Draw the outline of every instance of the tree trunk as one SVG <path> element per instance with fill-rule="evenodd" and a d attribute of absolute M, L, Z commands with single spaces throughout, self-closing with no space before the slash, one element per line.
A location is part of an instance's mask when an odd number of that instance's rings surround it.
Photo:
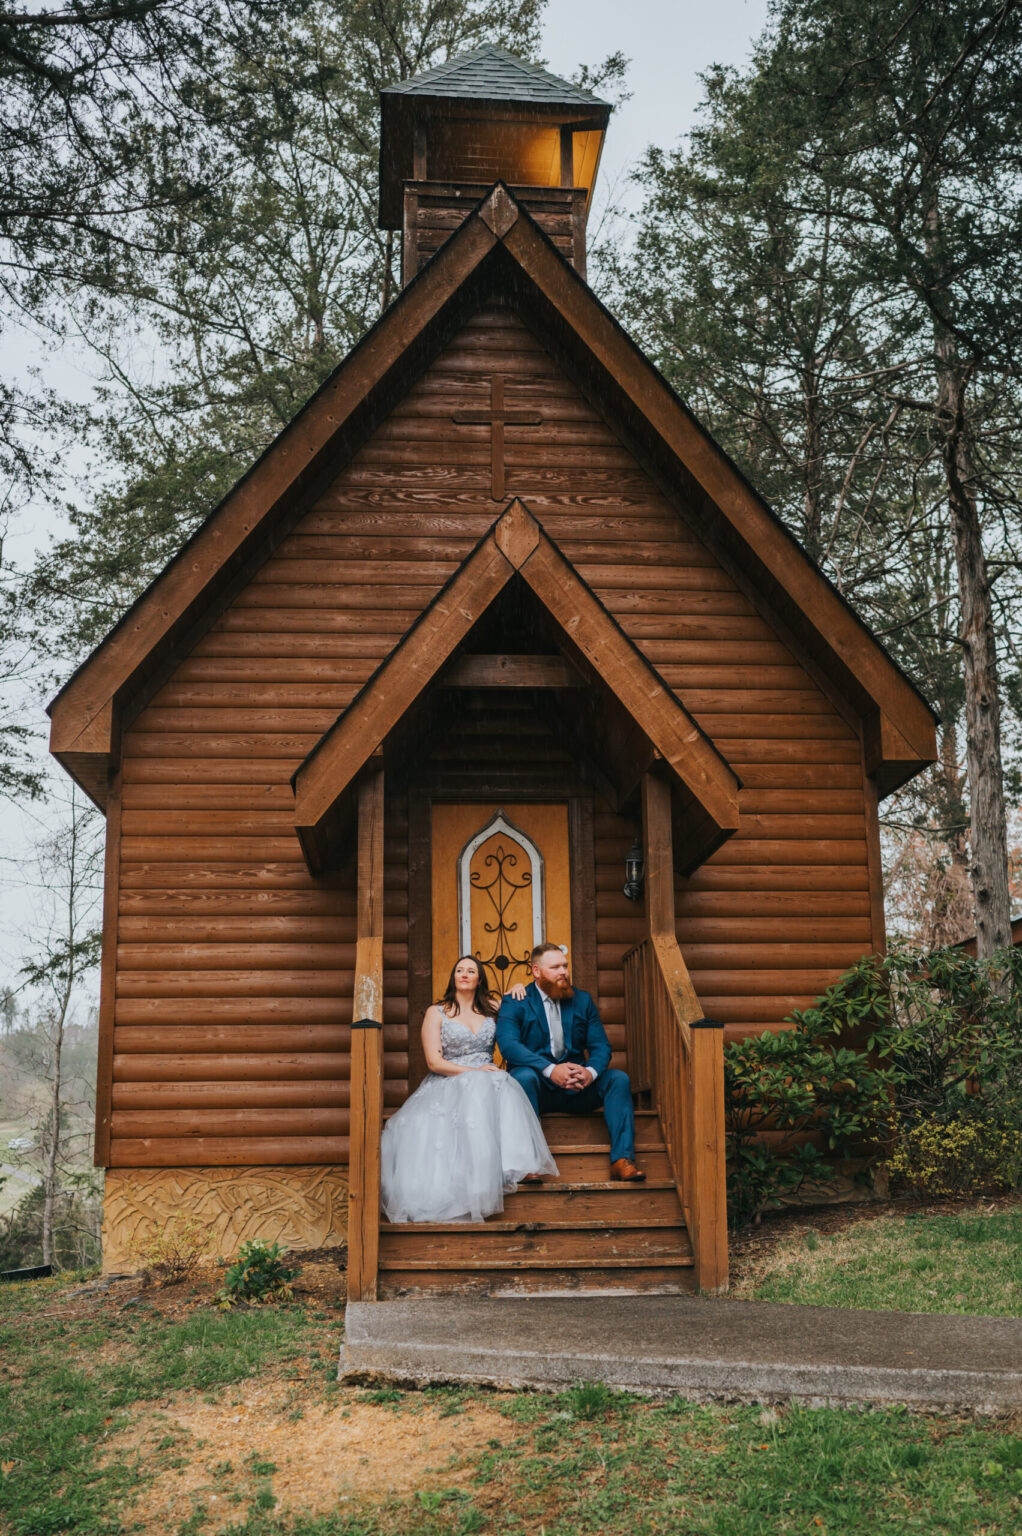
<path fill-rule="evenodd" d="M 68 962 L 66 973 L 57 992 L 55 1020 L 50 1040 L 52 1055 L 49 1087 L 50 1091 L 49 1136 L 44 1155 L 44 1201 L 42 1227 L 43 1264 L 52 1264 L 54 1260 L 53 1233 L 64 1137 L 62 1110 L 62 1066 L 63 1038 L 77 973 L 74 956 L 78 927 L 76 904 L 79 894 L 77 883 L 78 871 L 78 824 L 73 822 L 70 843 L 69 878 L 66 938 Z"/>
<path fill-rule="evenodd" d="M 974 489 L 974 473 L 964 411 L 968 372 L 957 357 L 950 336 L 937 334 L 937 420 L 945 471 L 960 604 L 970 809 L 971 873 L 975 904 L 977 956 L 982 959 L 1011 944 L 1010 902 L 1006 821 L 1000 736 L 1000 710 L 997 658 L 989 580 Z"/>
<path fill-rule="evenodd" d="M 383 276 L 381 293 L 380 314 L 384 313 L 391 303 L 393 288 L 394 236 L 393 230 L 388 230 L 385 243 Z"/>
<path fill-rule="evenodd" d="M 807 551 L 815 561 L 819 562 L 822 551 L 822 498 L 824 449 L 821 422 L 819 361 L 814 356 L 807 366 L 803 376 L 803 404 L 805 428 L 803 466 L 803 542 Z"/>
<path fill-rule="evenodd" d="M 42 1220 L 42 1261 L 44 1265 L 54 1263 L 53 1234 L 58 1175 L 58 1164 L 62 1130 L 61 1119 L 61 1079 L 63 1026 L 66 1009 L 62 1007 L 52 1041 L 53 1053 L 50 1080 L 50 1111 L 48 1121 L 48 1137 L 44 1152 L 44 1200 Z"/>
<path fill-rule="evenodd" d="M 928 943 L 934 948 L 954 945 L 975 931 L 974 902 L 969 871 L 968 843 L 965 833 L 965 782 L 959 766 L 957 733 L 952 707 L 942 709 L 945 719 L 940 740 L 940 757 L 934 771 L 939 791 L 934 811 L 937 825 L 945 829 L 941 835 L 947 862 L 938 855 L 932 880 L 931 921 Z"/>

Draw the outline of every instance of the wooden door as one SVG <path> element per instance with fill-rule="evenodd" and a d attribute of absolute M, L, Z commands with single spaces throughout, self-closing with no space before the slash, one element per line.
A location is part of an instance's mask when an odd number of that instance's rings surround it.
<path fill-rule="evenodd" d="M 571 960 L 571 881 L 567 804 L 493 803 L 432 805 L 432 947 L 433 997 L 441 996 L 458 955 L 470 952 L 482 963 L 492 989 L 502 993 L 514 982 L 532 980 L 527 958 L 534 944 L 546 940 L 564 946 Z"/>

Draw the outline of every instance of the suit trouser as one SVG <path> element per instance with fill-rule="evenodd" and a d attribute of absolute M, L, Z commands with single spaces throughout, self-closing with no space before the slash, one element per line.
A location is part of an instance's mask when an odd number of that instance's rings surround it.
<path fill-rule="evenodd" d="M 538 1116 L 553 1113 L 590 1114 L 602 1109 L 610 1137 L 610 1160 L 615 1161 L 621 1158 L 634 1159 L 634 1117 L 629 1078 L 624 1072 L 611 1068 L 604 1071 L 583 1090 L 573 1092 L 555 1085 L 539 1071 L 530 1067 L 512 1067 L 511 1074 L 524 1090 Z"/>

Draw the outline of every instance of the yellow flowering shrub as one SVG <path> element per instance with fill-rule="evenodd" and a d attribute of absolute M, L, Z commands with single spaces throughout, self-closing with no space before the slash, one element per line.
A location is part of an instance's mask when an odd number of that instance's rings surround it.
<path fill-rule="evenodd" d="M 891 1175 L 925 1197 L 941 1197 L 1017 1187 L 1022 1179 L 1022 1129 L 1002 1125 L 978 1115 L 966 1114 L 944 1122 L 928 1120 L 903 1128 L 895 1127 L 896 1146 L 886 1165 Z"/>

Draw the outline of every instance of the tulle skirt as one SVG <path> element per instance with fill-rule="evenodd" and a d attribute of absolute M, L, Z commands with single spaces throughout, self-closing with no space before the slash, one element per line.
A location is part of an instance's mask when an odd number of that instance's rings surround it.
<path fill-rule="evenodd" d="M 527 1173 L 558 1173 L 538 1119 L 523 1089 L 507 1072 L 469 1071 L 452 1076 L 429 1075 L 384 1127 L 381 1148 L 382 1207 L 390 1222 L 433 1222 L 478 1221 L 503 1210 L 503 1199 Z"/>

